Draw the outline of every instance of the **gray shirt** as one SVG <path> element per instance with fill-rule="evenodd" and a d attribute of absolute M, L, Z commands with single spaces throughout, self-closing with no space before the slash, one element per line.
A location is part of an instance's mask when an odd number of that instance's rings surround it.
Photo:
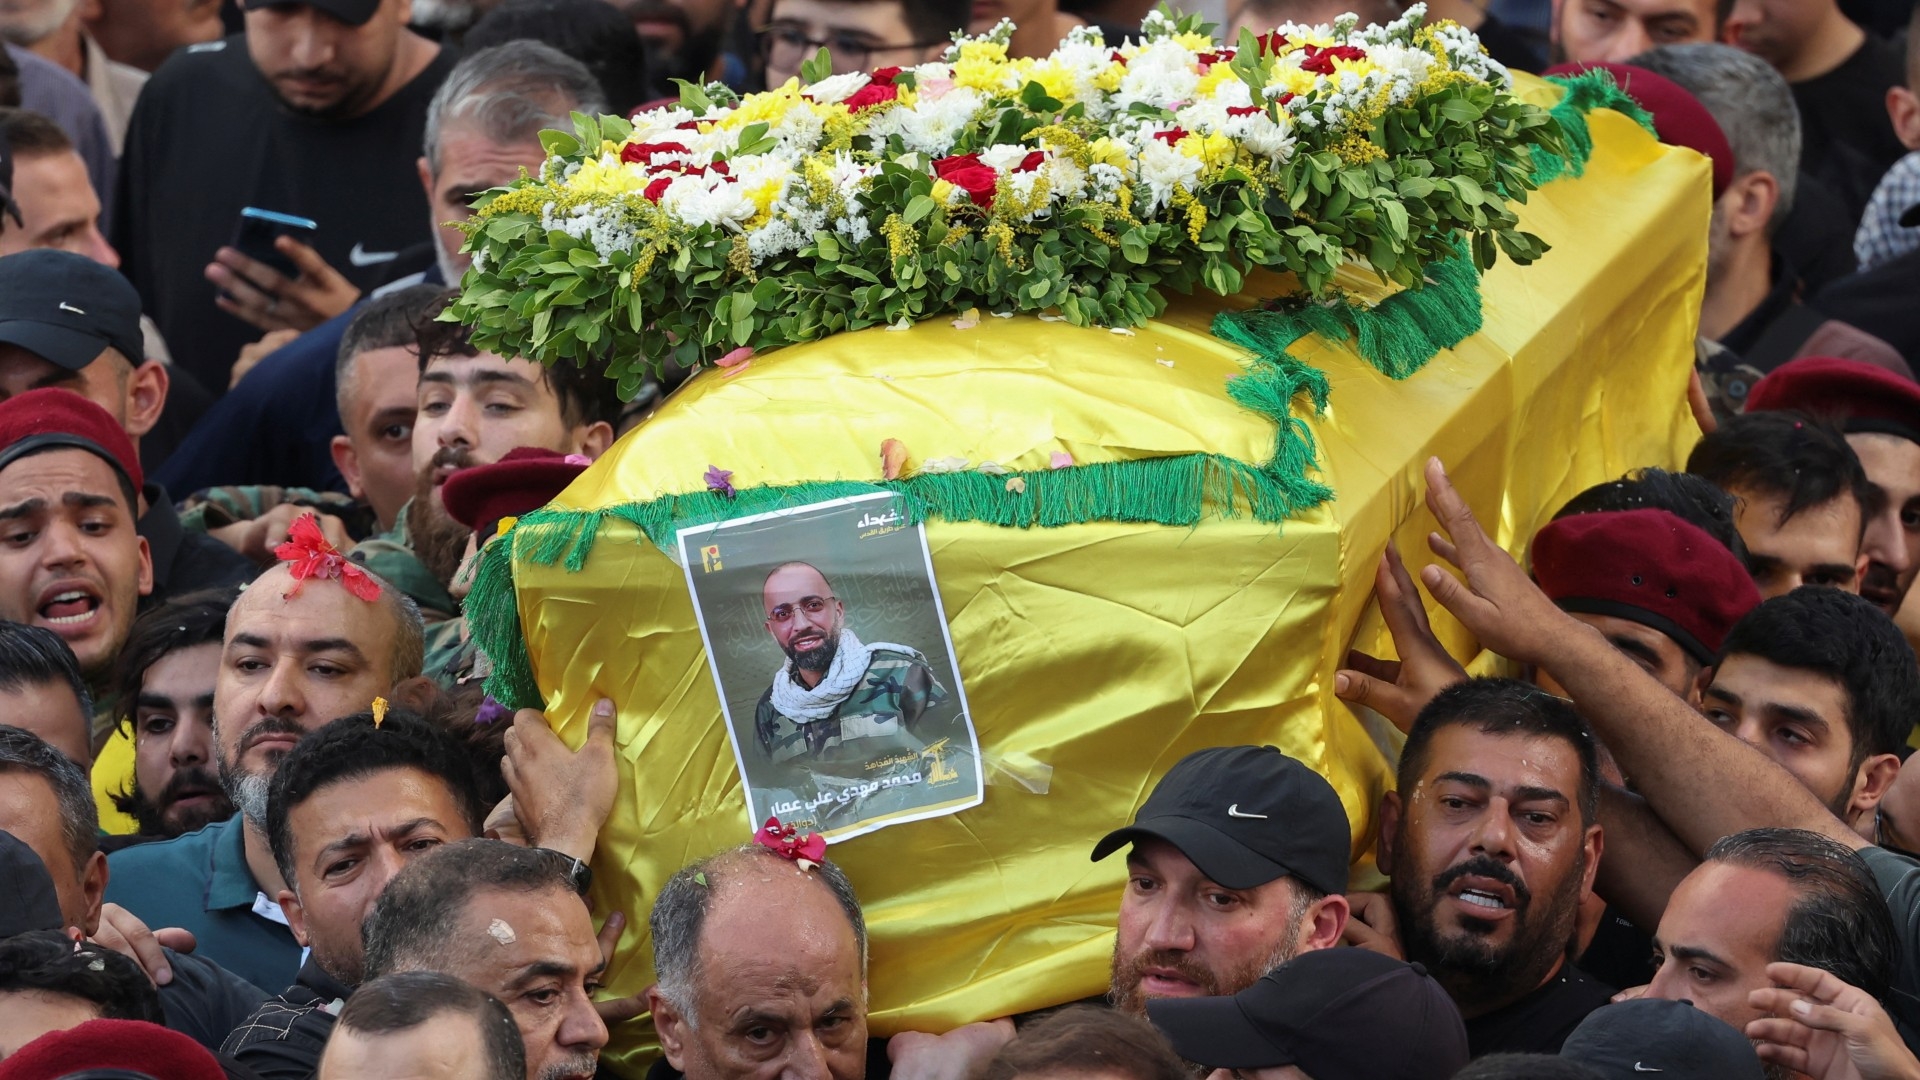
<path fill-rule="evenodd" d="M 103 209 L 113 207 L 113 191 L 117 168 L 117 156 L 101 112 L 85 82 L 57 64 L 25 49 L 7 43 L 5 47 L 20 71 L 21 107 L 47 116 L 69 136 L 86 167 Z"/>

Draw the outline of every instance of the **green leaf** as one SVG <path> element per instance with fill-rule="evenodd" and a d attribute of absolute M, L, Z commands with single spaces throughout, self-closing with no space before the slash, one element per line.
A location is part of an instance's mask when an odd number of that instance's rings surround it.
<path fill-rule="evenodd" d="M 938 202 L 928 195 L 919 195 L 911 198 L 902 214 L 902 220 L 908 224 L 913 224 L 925 218 L 940 206 Z"/>
<path fill-rule="evenodd" d="M 548 156 L 570 157 L 580 153 L 581 143 L 575 135 L 560 130 L 547 129 L 540 132 L 538 136 L 540 143 Z"/>
<path fill-rule="evenodd" d="M 827 48 L 821 47 L 814 56 L 800 65 L 800 79 L 803 84 L 808 85 L 818 83 L 832 75 L 832 61 Z"/>

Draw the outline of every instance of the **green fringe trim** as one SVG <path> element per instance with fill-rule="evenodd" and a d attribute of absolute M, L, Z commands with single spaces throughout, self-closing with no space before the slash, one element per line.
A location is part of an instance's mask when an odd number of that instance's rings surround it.
<path fill-rule="evenodd" d="M 1657 134 L 1650 114 L 1617 85 L 1611 72 L 1605 69 L 1593 69 L 1575 75 L 1551 77 L 1547 80 L 1565 87 L 1563 98 L 1549 112 L 1560 125 L 1564 136 L 1565 153 L 1557 154 L 1537 146 L 1530 147 L 1534 162 L 1533 183 L 1540 186 L 1566 176 L 1581 177 L 1592 154 L 1594 145 L 1586 115 L 1595 109 L 1606 108 L 1626 115 L 1652 134 Z"/>
<path fill-rule="evenodd" d="M 1253 309 L 1219 314 L 1212 323 L 1213 334 L 1271 360 L 1278 360 L 1293 343 L 1313 333 L 1340 344 L 1356 339 L 1355 350 L 1379 371 L 1398 381 L 1419 372 L 1439 351 L 1456 346 L 1484 326 L 1479 274 L 1470 259 L 1462 255 L 1428 264 L 1428 283 L 1419 289 L 1401 291 L 1370 307 L 1340 297 L 1319 301 L 1304 297 L 1278 298 Z M 1243 380 L 1236 380 L 1229 392 L 1244 403 L 1238 390 Z"/>
<path fill-rule="evenodd" d="M 1308 475 L 1317 467 L 1316 444 L 1307 420 L 1293 415 L 1294 399 L 1305 393 L 1316 415 L 1326 408 L 1329 390 L 1325 374 L 1287 354 L 1287 348 L 1310 333 L 1354 346 L 1360 355 L 1391 379 L 1405 379 L 1483 327 L 1479 273 L 1465 253 L 1429 265 L 1425 286 L 1395 294 L 1371 308 L 1340 297 L 1326 302 L 1284 297 L 1247 311 L 1220 313 L 1211 324 L 1214 335 L 1251 351 L 1246 373 L 1228 384 L 1230 398 L 1275 422 L 1274 456 L 1260 466 L 1217 454 L 1195 454 L 998 475 L 975 472 L 934 473 L 881 482 L 827 481 L 739 490 L 731 497 L 707 490 L 592 511 L 537 509 L 484 549 L 464 611 L 474 639 L 492 663 L 486 692 L 509 708 L 544 708 L 522 632 L 512 567 L 514 553 L 535 564 L 581 571 L 608 516 L 630 522 L 655 546 L 672 547 L 677 529 L 886 489 L 899 494 L 901 511 L 915 524 L 931 518 L 1015 527 L 1050 527 L 1101 521 L 1194 526 L 1209 506 L 1219 515 L 1279 524 L 1332 498 L 1331 490 Z M 1566 134 L 1564 155 L 1533 148 L 1536 184 L 1582 174 L 1594 147 L 1585 114 L 1595 108 L 1616 108 L 1652 131 L 1650 117 L 1602 70 L 1553 79 L 1568 91 L 1551 112 Z M 1008 491 L 1007 481 L 1016 476 L 1025 482 L 1025 492 Z"/>

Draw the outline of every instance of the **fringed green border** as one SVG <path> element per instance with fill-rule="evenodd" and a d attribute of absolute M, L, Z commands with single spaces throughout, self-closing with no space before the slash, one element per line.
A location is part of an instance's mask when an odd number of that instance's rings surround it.
<path fill-rule="evenodd" d="M 1562 127 L 1566 154 L 1554 154 L 1536 146 L 1530 148 L 1534 161 L 1533 183 L 1538 187 L 1568 175 L 1578 178 L 1582 175 L 1593 150 L 1593 142 L 1586 116 L 1595 109 L 1611 109 L 1628 116 L 1650 133 L 1657 135 L 1651 115 L 1617 84 L 1611 72 L 1603 68 L 1596 68 L 1575 75 L 1547 77 L 1565 89 L 1562 99 L 1549 112 Z"/>
<path fill-rule="evenodd" d="M 1291 407 L 1304 392 L 1316 415 L 1327 407 L 1328 385 L 1325 374 L 1287 354 L 1288 347 L 1310 333 L 1354 345 L 1360 355 L 1390 378 L 1403 379 L 1482 328 L 1479 272 L 1464 255 L 1429 265 L 1427 283 L 1368 307 L 1343 298 L 1325 302 L 1286 300 L 1215 317 L 1213 334 L 1252 352 L 1245 374 L 1229 382 L 1229 397 L 1276 424 L 1274 455 L 1259 467 L 1218 454 L 1195 454 L 1002 474 L 975 471 L 921 474 L 890 482 L 826 481 L 740 490 L 730 495 L 704 490 L 594 511 L 543 509 L 530 513 L 484 549 L 464 611 L 474 639 L 493 665 L 485 687 L 492 697 L 511 708 L 543 708 L 522 632 L 512 569 L 513 552 L 532 563 L 581 570 L 608 516 L 630 522 L 655 545 L 670 546 L 678 529 L 885 489 L 900 494 L 902 509 L 915 523 L 930 518 L 1017 527 L 1047 527 L 1101 521 L 1194 526 L 1207 510 L 1278 524 L 1333 497 L 1330 489 L 1308 476 L 1318 462 L 1312 429 Z M 1537 182 L 1582 174 L 1594 147 L 1585 116 L 1593 108 L 1614 108 L 1652 130 L 1648 115 L 1601 70 L 1553 80 L 1567 89 L 1551 112 L 1566 135 L 1566 155 L 1534 154 Z"/>

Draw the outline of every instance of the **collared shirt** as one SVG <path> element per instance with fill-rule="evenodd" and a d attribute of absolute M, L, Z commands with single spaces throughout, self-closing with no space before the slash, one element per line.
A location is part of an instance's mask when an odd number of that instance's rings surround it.
<path fill-rule="evenodd" d="M 430 572 L 413 551 L 407 524 L 407 514 L 412 504 L 410 500 L 399 513 L 393 529 L 373 536 L 356 546 L 349 556 L 414 599 L 429 623 L 457 617 L 461 609 L 445 586 Z"/>
<path fill-rule="evenodd" d="M 1902 227 L 1898 221 L 1906 211 L 1920 204 L 1920 151 L 1906 155 L 1888 171 L 1874 191 L 1862 218 L 1854 239 L 1854 249 L 1862 272 L 1878 267 L 1920 248 L 1920 228 Z"/>
<path fill-rule="evenodd" d="M 102 115 L 114 151 L 117 155 L 123 147 L 128 123 L 138 96 L 150 75 L 140 69 L 112 60 L 92 36 L 83 31 L 81 36 L 84 53 L 85 81 Z"/>
<path fill-rule="evenodd" d="M 309 959 L 301 968 L 295 982 L 279 995 L 265 1001 L 227 1037 L 219 1052 L 252 1069 L 263 1080 L 309 1080 L 314 1075 L 340 1009 L 353 990 L 324 971 L 316 961 Z"/>
<path fill-rule="evenodd" d="M 151 927 L 182 927 L 195 934 L 197 952 L 266 991 L 287 985 L 300 967 L 302 949 L 286 926 L 258 913 L 254 905 L 261 891 L 245 860 L 243 818 L 237 814 L 230 819 L 173 839 L 129 847 L 109 855 L 109 878 L 105 900 L 122 905 Z"/>

